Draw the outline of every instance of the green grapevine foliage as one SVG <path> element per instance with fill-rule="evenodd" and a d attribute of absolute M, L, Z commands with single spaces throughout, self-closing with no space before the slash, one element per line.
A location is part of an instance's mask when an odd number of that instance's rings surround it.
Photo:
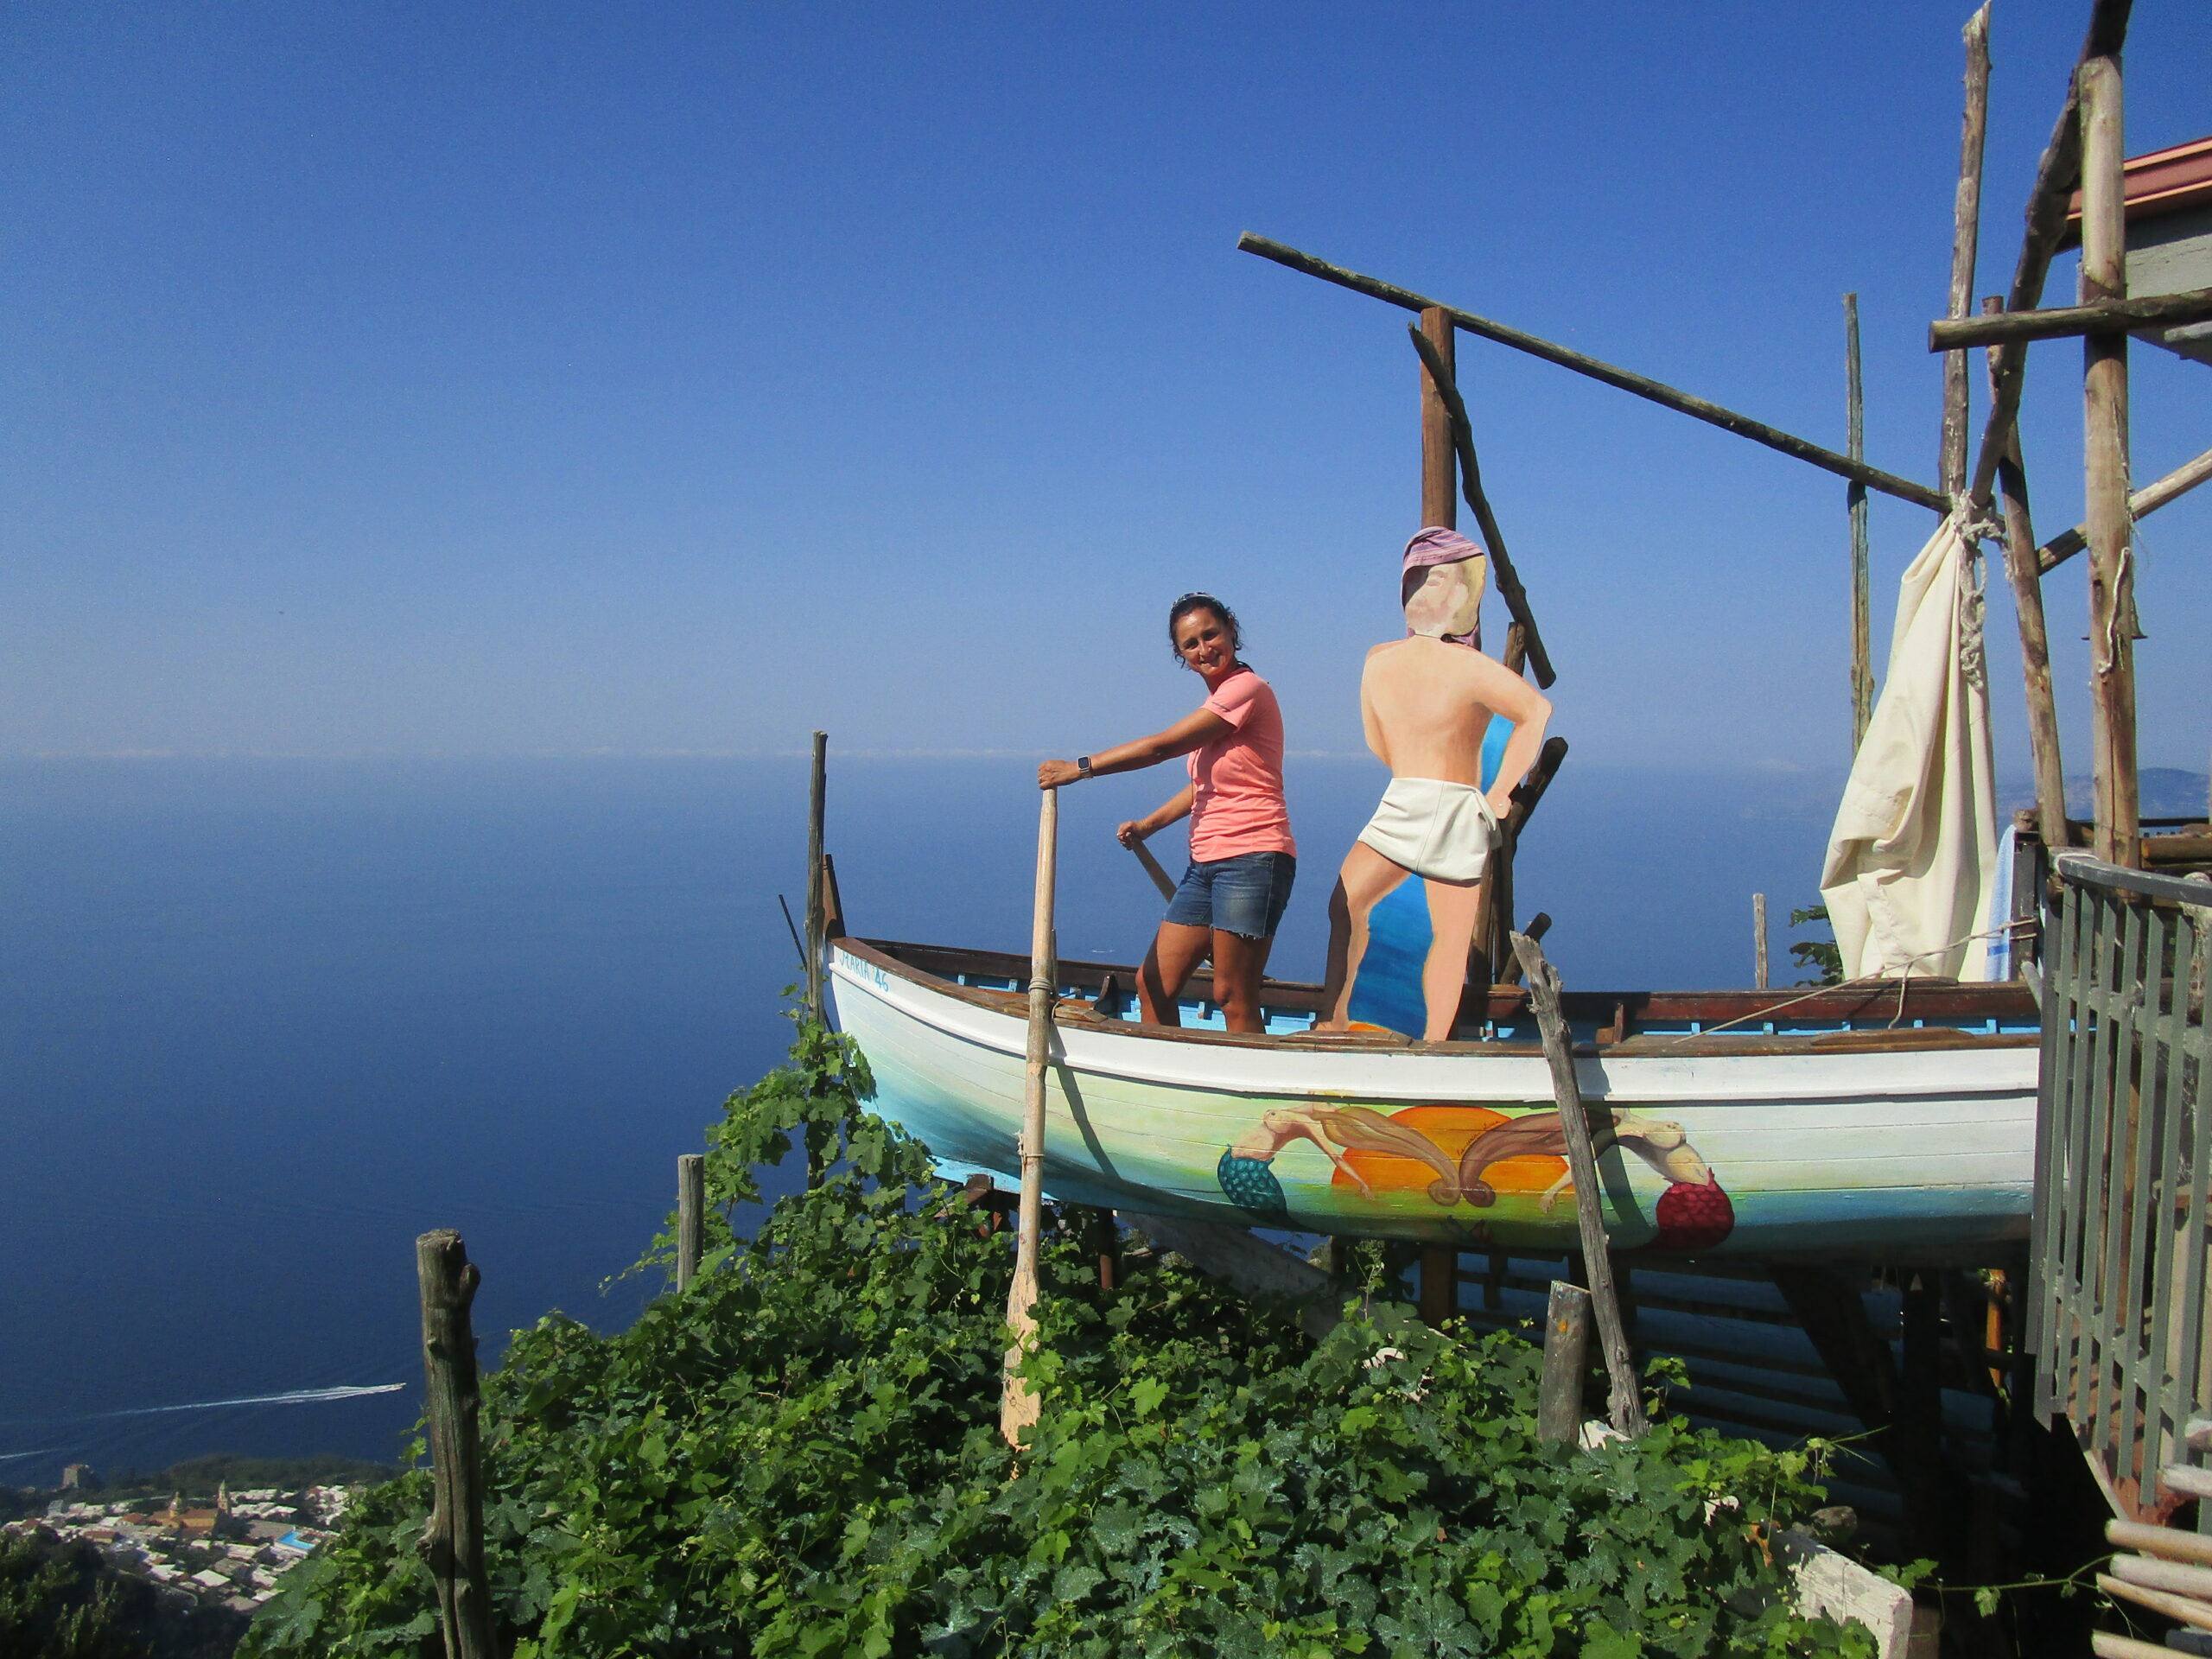
<path fill-rule="evenodd" d="M 501 1642 L 519 1659 L 743 1655 L 1321 1659 L 1322 1656 L 1872 1655 L 1866 1633 L 1790 1616 L 1763 1541 L 1821 1501 L 1805 1459 L 1662 1421 L 1643 1441 L 1586 1452 L 1535 1440 L 1538 1352 L 1521 1339 L 1430 1331 L 1402 1306 L 1376 1299 L 1317 1344 L 1287 1316 L 1253 1307 L 1170 1257 L 1106 1294 L 1072 1236 L 1047 1236 L 1035 1382 L 1044 1421 L 1018 1456 L 995 1432 L 1013 1246 L 932 1178 L 925 1149 L 868 1112 L 866 1064 L 848 1040 L 802 1020 L 791 1065 L 730 1099 L 709 1143 L 709 1188 L 717 1207 L 759 1198 L 753 1172 L 804 1141 L 827 1173 L 741 1239 L 721 1219 L 701 1276 L 611 1337 L 556 1316 L 517 1336 L 485 1391 L 489 1548 Z M 429 1507 L 429 1476 L 417 1469 L 369 1493 L 330 1546 L 288 1575 L 240 1652 L 374 1659 L 437 1651 L 434 1590 L 415 1548 Z"/>

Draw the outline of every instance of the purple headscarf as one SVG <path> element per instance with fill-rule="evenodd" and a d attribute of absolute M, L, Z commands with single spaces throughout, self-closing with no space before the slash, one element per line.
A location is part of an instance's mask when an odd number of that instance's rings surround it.
<path fill-rule="evenodd" d="M 1404 574 L 1427 567 L 1487 558 L 1484 549 L 1452 529 L 1431 525 L 1420 530 L 1406 544 L 1402 568 L 1402 584 Z M 1480 627 L 1478 616 L 1475 626 L 1466 634 L 1441 636 L 1446 641 L 1480 650 Z"/>

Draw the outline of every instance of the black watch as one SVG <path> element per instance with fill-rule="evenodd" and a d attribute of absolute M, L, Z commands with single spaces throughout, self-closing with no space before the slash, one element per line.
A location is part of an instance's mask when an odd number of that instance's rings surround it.
<path fill-rule="evenodd" d="M 1076 763 L 1081 778 L 1087 779 L 1095 777 L 1091 758 L 1087 755 L 1078 757 Z"/>

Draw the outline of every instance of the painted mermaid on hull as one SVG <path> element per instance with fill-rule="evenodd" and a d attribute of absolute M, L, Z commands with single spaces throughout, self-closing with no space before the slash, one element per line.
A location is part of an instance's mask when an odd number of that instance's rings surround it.
<path fill-rule="evenodd" d="M 1272 1165 L 1276 1156 L 1294 1141 L 1310 1141 L 1327 1157 L 1338 1175 L 1370 1203 L 1376 1200 L 1376 1183 L 1401 1188 L 1419 1184 L 1382 1173 L 1389 1166 L 1345 1154 L 1377 1154 L 1411 1160 L 1433 1173 L 1424 1191 L 1430 1202 L 1449 1211 L 1463 1200 L 1478 1209 L 1491 1209 L 1500 1198 L 1489 1173 L 1510 1160 L 1539 1158 L 1560 1161 L 1560 1172 L 1536 1199 L 1540 1213 L 1548 1216 L 1573 1182 L 1563 1162 L 1567 1146 L 1558 1111 L 1541 1111 L 1500 1122 L 1491 1111 L 1440 1103 L 1386 1115 L 1369 1106 L 1321 1106 L 1269 1109 L 1249 1133 L 1224 1151 L 1216 1173 L 1223 1192 L 1235 1205 L 1258 1217 L 1287 1218 L 1287 1200 Z M 1733 1230 L 1732 1205 L 1681 1123 L 1603 1109 L 1592 1116 L 1592 1150 L 1599 1154 L 1617 1145 L 1641 1159 L 1669 1184 L 1655 1208 L 1656 1235 L 1643 1248 L 1680 1251 L 1711 1249 Z M 1430 1124 L 1459 1150 L 1457 1155 L 1409 1118 L 1471 1115 L 1489 1120 L 1463 1142 L 1448 1127 Z M 1508 1188 L 1535 1195 L 1525 1173 Z"/>
<path fill-rule="evenodd" d="M 1687 1130 L 1681 1123 L 1609 1111 L 1592 1132 L 1592 1154 L 1599 1154 L 1617 1144 L 1637 1155 L 1669 1184 L 1654 1210 L 1658 1233 L 1647 1248 L 1677 1250 L 1709 1249 L 1726 1239 L 1733 1226 L 1732 1205 L 1708 1165 L 1689 1143 Z M 1459 1184 L 1468 1201 L 1481 1208 L 1493 1203 L 1496 1195 L 1483 1176 L 1488 1168 L 1510 1158 L 1529 1155 L 1565 1157 L 1567 1144 L 1557 1110 L 1529 1115 L 1491 1128 L 1471 1141 L 1459 1160 Z M 1539 1209 L 1548 1216 L 1573 1183 L 1572 1171 L 1563 1171 L 1541 1197 Z"/>
<path fill-rule="evenodd" d="M 1368 1200 L 1376 1196 L 1364 1177 L 1344 1159 L 1337 1147 L 1394 1154 L 1415 1159 L 1436 1171 L 1438 1179 L 1429 1185 L 1429 1197 L 1447 1208 L 1459 1200 L 1459 1165 L 1427 1136 L 1366 1106 L 1269 1109 L 1255 1128 L 1224 1152 L 1216 1173 L 1224 1194 L 1239 1207 L 1273 1217 L 1287 1214 L 1287 1200 L 1271 1165 L 1282 1148 L 1298 1141 L 1312 1141 Z"/>

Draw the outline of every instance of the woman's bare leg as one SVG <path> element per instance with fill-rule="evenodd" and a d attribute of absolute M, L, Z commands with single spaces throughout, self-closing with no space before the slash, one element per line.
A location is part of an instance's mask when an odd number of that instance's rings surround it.
<path fill-rule="evenodd" d="M 1255 1033 L 1264 1030 L 1259 994 L 1272 938 L 1253 940 L 1239 934 L 1217 930 L 1212 932 L 1215 1000 L 1222 1008 L 1227 1031 Z"/>
<path fill-rule="evenodd" d="M 1140 970 L 1138 989 L 1142 1020 L 1160 1026 L 1179 1027 L 1178 999 L 1185 983 L 1217 936 L 1209 928 L 1163 922 Z"/>
<path fill-rule="evenodd" d="M 1460 1006 L 1466 976 L 1469 952 L 1482 890 L 1481 881 L 1460 883 L 1424 879 L 1433 932 L 1432 946 L 1425 962 L 1422 980 L 1427 1020 L 1424 1041 L 1448 1040 Z"/>
<path fill-rule="evenodd" d="M 1349 1003 L 1367 944 L 1371 908 L 1404 880 L 1409 873 L 1363 842 L 1355 842 L 1344 863 L 1331 902 L 1332 935 L 1327 981 L 1325 984 L 1325 1029 L 1343 1030 L 1347 1020 Z"/>

